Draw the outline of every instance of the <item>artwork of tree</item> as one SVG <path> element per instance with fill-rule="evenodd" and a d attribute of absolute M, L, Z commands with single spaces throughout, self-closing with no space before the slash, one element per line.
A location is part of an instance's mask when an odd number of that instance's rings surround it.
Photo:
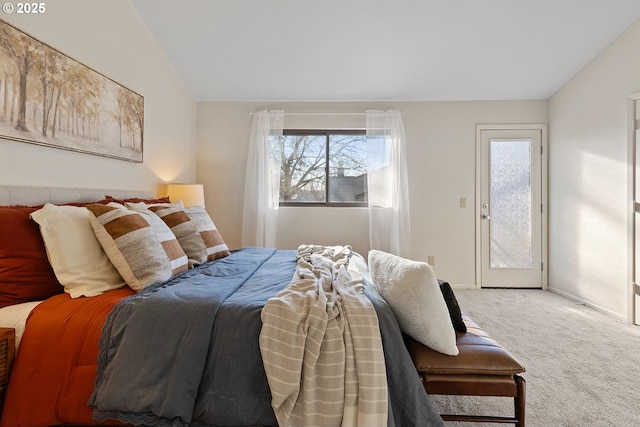
<path fill-rule="evenodd" d="M 0 137 L 9 139 L 137 162 L 142 162 L 144 123 L 144 98 L 95 71 L 0 20 Z"/>

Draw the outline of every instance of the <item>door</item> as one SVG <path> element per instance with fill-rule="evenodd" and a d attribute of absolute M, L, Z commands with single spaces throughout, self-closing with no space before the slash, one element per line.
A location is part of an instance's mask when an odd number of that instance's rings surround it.
<path fill-rule="evenodd" d="M 543 133 L 547 129 L 542 125 L 526 127 L 479 127 L 478 134 L 479 144 L 478 148 L 479 152 L 480 191 L 478 215 L 479 242 L 478 281 L 481 287 L 543 288 L 545 284 L 544 276 L 543 252 L 543 216 L 544 212 L 543 199 Z"/>

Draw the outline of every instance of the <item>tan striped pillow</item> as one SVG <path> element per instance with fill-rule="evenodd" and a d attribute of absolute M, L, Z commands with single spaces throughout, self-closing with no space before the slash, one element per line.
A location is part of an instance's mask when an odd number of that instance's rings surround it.
<path fill-rule="evenodd" d="M 157 214 L 166 223 L 177 238 L 181 246 L 189 258 L 189 267 L 199 265 L 205 262 L 224 257 L 230 254 L 229 249 L 208 213 L 201 207 L 193 207 L 182 209 L 171 206 L 151 206 L 147 209 Z"/>
<path fill-rule="evenodd" d="M 120 205 L 112 204 L 106 205 L 93 204 L 86 206 L 90 213 L 91 224 L 98 240 L 103 247 L 107 255 L 122 277 L 133 290 L 139 291 L 152 284 L 163 282 L 188 268 L 188 259 L 175 236 L 163 221 L 150 211 L 131 211 Z"/>

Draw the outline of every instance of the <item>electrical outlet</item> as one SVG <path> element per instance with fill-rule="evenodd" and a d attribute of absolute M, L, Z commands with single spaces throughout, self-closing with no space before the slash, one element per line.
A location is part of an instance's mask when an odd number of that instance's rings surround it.
<path fill-rule="evenodd" d="M 460 208 L 466 208 L 467 206 L 467 201 L 466 197 L 462 197 L 461 199 L 460 197 Z"/>
<path fill-rule="evenodd" d="M 432 266 L 436 265 L 435 264 L 435 256 L 428 256 L 427 261 L 428 264 Z"/>

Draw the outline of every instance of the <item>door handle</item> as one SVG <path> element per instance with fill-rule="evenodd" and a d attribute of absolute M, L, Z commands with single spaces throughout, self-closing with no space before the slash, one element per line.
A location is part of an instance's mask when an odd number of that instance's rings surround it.
<path fill-rule="evenodd" d="M 490 220 L 490 215 L 486 214 L 484 214 L 480 217 L 484 220 Z"/>

